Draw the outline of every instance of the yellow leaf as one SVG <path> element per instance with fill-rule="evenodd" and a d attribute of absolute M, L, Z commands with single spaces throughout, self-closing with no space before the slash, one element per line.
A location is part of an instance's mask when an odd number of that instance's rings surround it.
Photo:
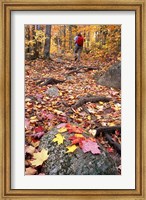
<path fill-rule="evenodd" d="M 54 109 L 52 107 L 48 107 L 49 112 L 50 111 Z"/>
<path fill-rule="evenodd" d="M 116 104 L 114 108 L 117 112 L 118 111 L 121 110 L 121 105 L 120 104 Z"/>
<path fill-rule="evenodd" d="M 90 129 L 89 132 L 94 138 L 96 135 L 96 129 Z"/>
<path fill-rule="evenodd" d="M 31 141 L 31 143 L 34 147 L 38 147 L 40 143 L 40 141 L 35 142 Z"/>
<path fill-rule="evenodd" d="M 99 104 L 101 105 L 105 104 L 103 102 L 99 101 Z"/>
<path fill-rule="evenodd" d="M 83 138 L 85 137 L 81 134 L 75 134 L 74 136 L 77 138 Z"/>
<path fill-rule="evenodd" d="M 41 105 L 37 105 L 37 108 L 41 108 L 43 106 Z"/>
<path fill-rule="evenodd" d="M 74 96 L 70 96 L 70 99 L 74 99 Z"/>
<path fill-rule="evenodd" d="M 112 123 L 108 123 L 108 126 L 115 126 L 115 123 L 111 122 Z"/>
<path fill-rule="evenodd" d="M 31 119 L 30 122 L 33 123 L 38 121 L 38 119 Z"/>
<path fill-rule="evenodd" d="M 48 150 L 42 149 L 41 152 L 34 153 L 33 156 L 33 158 L 36 160 L 30 161 L 33 166 L 39 166 L 43 164 L 43 162 L 47 160 L 49 156 L 48 154 Z"/>
<path fill-rule="evenodd" d="M 90 115 L 86 118 L 89 120 L 91 120 L 91 116 Z"/>
<path fill-rule="evenodd" d="M 51 141 L 56 142 L 58 143 L 58 145 L 63 144 L 64 139 L 65 140 L 64 136 L 62 136 L 59 132 L 57 135 L 56 133 L 56 138 L 55 138 Z"/>
<path fill-rule="evenodd" d="M 59 129 L 58 132 L 62 133 L 67 131 L 67 128 L 65 127 L 63 127 Z"/>
<path fill-rule="evenodd" d="M 52 102 L 52 106 L 56 105 L 56 102 Z"/>
<path fill-rule="evenodd" d="M 36 116 L 33 116 L 29 119 L 33 120 L 37 118 Z"/>
<path fill-rule="evenodd" d="M 65 147 L 69 150 L 65 153 L 67 153 L 74 152 L 77 148 L 77 146 L 75 145 L 71 145 L 73 146 L 69 146 Z"/>
<path fill-rule="evenodd" d="M 97 119 L 101 119 L 101 115 L 95 115 Z"/>
<path fill-rule="evenodd" d="M 63 112 L 55 109 L 54 112 L 54 113 L 59 114 L 63 114 Z"/>
<path fill-rule="evenodd" d="M 74 119 L 76 117 L 74 115 L 70 115 L 70 118 Z"/>
<path fill-rule="evenodd" d="M 25 101 L 26 102 L 30 102 L 32 100 L 30 98 L 26 98 Z"/>

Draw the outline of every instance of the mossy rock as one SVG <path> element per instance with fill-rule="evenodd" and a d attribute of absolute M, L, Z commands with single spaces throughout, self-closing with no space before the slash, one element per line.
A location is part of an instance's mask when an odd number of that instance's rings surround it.
<path fill-rule="evenodd" d="M 44 173 L 47 175 L 118 175 L 118 172 L 116 164 L 112 157 L 100 146 L 101 152 L 101 154 L 97 154 L 95 155 L 89 152 L 88 153 L 84 153 L 79 147 L 72 153 L 66 153 L 67 149 L 66 147 L 72 144 L 71 143 L 68 139 L 71 135 L 73 135 L 66 132 L 61 134 L 65 137 L 64 143 L 60 145 L 56 143 L 52 142 L 52 141 L 55 137 L 55 136 L 58 132 L 57 128 L 54 128 L 41 138 L 40 147 L 40 149 L 44 148 L 48 150 L 48 152 L 49 156 L 47 161 L 45 161 L 42 167 L 42 173 Z"/>

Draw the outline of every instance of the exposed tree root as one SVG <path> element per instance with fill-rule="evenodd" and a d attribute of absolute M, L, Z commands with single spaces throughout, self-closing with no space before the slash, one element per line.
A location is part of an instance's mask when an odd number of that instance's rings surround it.
<path fill-rule="evenodd" d="M 104 97 L 102 97 L 94 96 L 90 97 L 85 96 L 87 97 L 81 97 L 83 98 L 79 99 L 79 101 L 75 103 L 72 107 L 74 109 L 75 109 L 82 106 L 84 104 L 88 102 L 90 102 L 95 103 L 100 101 L 104 102 L 108 102 L 112 99 Z"/>
<path fill-rule="evenodd" d="M 103 136 L 105 133 L 106 133 L 110 134 L 115 132 L 115 130 L 117 130 L 121 132 L 121 126 L 114 126 L 110 127 L 100 127 L 96 129 L 96 136 L 94 137 L 98 137 L 102 131 Z"/>
<path fill-rule="evenodd" d="M 115 148 L 117 152 L 121 155 L 121 144 L 118 143 L 112 140 L 112 137 L 107 133 L 105 133 L 105 136 L 111 146 L 113 146 L 114 150 Z"/>
<path fill-rule="evenodd" d="M 59 83 L 62 83 L 66 80 L 59 80 L 52 78 L 46 78 L 48 79 L 44 79 L 37 82 L 36 85 L 42 84 L 40 85 L 42 86 L 46 85 L 51 84 L 51 85 Z M 43 84 L 40 83 L 44 82 L 43 83 Z"/>
<path fill-rule="evenodd" d="M 90 67 L 86 66 L 82 66 L 78 68 L 74 67 L 72 67 L 68 70 L 73 70 L 67 73 L 65 74 L 67 75 L 71 75 L 69 74 L 75 73 L 83 69 L 87 69 L 83 71 L 85 72 L 86 71 L 93 70 L 97 70 L 97 67 Z"/>

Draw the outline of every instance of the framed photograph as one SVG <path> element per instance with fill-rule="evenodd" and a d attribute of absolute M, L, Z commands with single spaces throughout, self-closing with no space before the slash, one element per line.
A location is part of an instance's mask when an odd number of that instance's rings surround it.
<path fill-rule="evenodd" d="M 68 0 L 58 1 L 20 0 L 2 0 L 1 5 L 0 57 L 1 63 L 1 98 L 0 103 L 1 113 L 1 132 L 0 136 L 1 170 L 1 199 L 70 199 L 85 199 L 90 197 L 94 199 L 145 199 L 145 181 L 146 175 L 144 170 L 146 166 L 144 157 L 145 153 L 145 137 L 144 133 L 145 127 L 145 106 L 144 102 L 145 96 L 145 53 L 146 49 L 144 24 L 146 8 L 145 1 L 102 1 L 78 1 L 69 2 Z"/>

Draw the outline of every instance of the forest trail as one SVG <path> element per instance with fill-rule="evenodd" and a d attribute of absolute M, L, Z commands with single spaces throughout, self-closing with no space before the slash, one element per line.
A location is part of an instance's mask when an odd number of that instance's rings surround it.
<path fill-rule="evenodd" d="M 120 90 L 110 88 L 96 84 L 94 77 L 96 73 L 103 73 L 103 67 L 101 63 L 95 61 L 91 63 L 86 60 L 80 62 L 76 62 L 70 59 L 66 60 L 46 60 L 39 59 L 31 61 L 25 61 L 25 130 L 25 138 L 27 151 L 33 146 L 35 152 L 38 147 L 39 149 L 40 138 L 53 128 L 57 126 L 64 129 L 67 123 L 80 128 L 90 137 L 94 138 L 98 127 L 111 127 L 120 125 L 121 121 L 121 94 Z M 107 151 L 114 156 L 116 153 L 115 149 L 106 141 L 104 135 L 100 134 L 97 140 Z M 92 98 L 94 97 L 102 97 L 110 100 L 106 101 L 102 100 L 90 102 L 90 100 L 82 103 L 81 106 L 74 106 L 83 98 Z M 113 140 L 120 144 L 121 140 L 120 134 L 117 129 L 115 133 L 111 136 Z M 30 155 L 26 157 L 26 166 L 30 166 Z M 45 81 L 51 78 L 53 80 L 62 81 L 59 83 Z"/>

